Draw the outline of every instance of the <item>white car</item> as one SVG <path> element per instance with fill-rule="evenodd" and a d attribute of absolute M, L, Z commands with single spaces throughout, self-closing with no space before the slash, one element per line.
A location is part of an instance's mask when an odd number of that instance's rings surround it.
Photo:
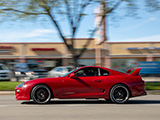
<path fill-rule="evenodd" d="M 8 67 L 3 64 L 0 64 L 0 81 L 10 81 L 13 76 L 14 76 L 12 71 L 8 69 Z"/>
<path fill-rule="evenodd" d="M 73 66 L 59 66 L 61 67 L 56 67 L 52 69 L 52 70 L 48 72 L 48 77 L 58 77 L 63 75 L 69 72 L 73 69 Z"/>

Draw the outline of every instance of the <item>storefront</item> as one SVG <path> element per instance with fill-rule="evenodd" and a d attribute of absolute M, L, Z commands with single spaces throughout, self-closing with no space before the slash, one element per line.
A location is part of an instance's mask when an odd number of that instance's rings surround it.
<path fill-rule="evenodd" d="M 59 66 L 73 65 L 73 61 L 70 53 L 63 42 L 54 42 L 50 43 L 1 43 L 0 46 L 0 63 L 2 63 L 8 65 L 13 65 L 18 62 L 23 62 L 38 63 L 42 65 L 46 68 L 49 69 Z M 100 65 L 103 66 L 119 70 L 125 71 L 130 68 L 137 67 L 139 62 L 142 61 L 160 61 L 160 42 L 105 42 L 105 43 L 99 46 L 98 48 L 100 51 L 100 56 L 98 56 L 98 57 L 100 61 Z M 93 40 L 92 38 L 90 43 L 86 49 L 85 53 L 82 55 L 78 61 L 79 66 L 80 65 L 97 65 L 97 58 L 96 54 L 97 46 L 94 42 L 94 38 Z M 75 40 L 75 48 L 80 51 L 86 43 L 87 39 L 81 38 Z"/>
<path fill-rule="evenodd" d="M 119 70 L 126 71 L 126 70 L 131 68 L 138 67 L 138 63 L 141 61 L 160 61 L 160 42 L 108 42 L 109 48 L 110 53 L 109 54 L 111 61 L 111 68 Z"/>
<path fill-rule="evenodd" d="M 44 67 L 48 69 L 49 69 L 53 68 L 57 66 L 68 65 L 73 65 L 73 61 L 70 53 L 63 42 L 53 42 L 51 43 L 1 43 L 0 48 L 0 62 L 9 66 L 12 65 L 12 66 L 18 62 L 24 63 L 25 62 L 35 63 L 35 62 L 40 64 Z M 90 43 L 86 49 L 85 53 L 82 55 L 78 61 L 78 64 L 81 65 L 95 65 L 95 51 L 96 47 L 94 43 L 94 39 L 92 39 Z M 82 39 L 76 39 L 75 46 L 78 52 L 78 50 L 82 50 L 82 48 L 86 42 L 86 39 Z M 104 56 L 103 54 L 102 59 Z"/>

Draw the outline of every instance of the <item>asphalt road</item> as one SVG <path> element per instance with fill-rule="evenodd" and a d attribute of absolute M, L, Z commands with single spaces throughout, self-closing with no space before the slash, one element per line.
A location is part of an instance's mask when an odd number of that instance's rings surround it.
<path fill-rule="evenodd" d="M 117 104 L 109 103 L 103 100 L 83 100 L 85 99 L 79 100 L 57 100 L 59 99 L 54 100 L 48 104 L 44 105 L 42 105 L 34 104 L 33 102 L 29 102 L 17 101 L 14 99 L 14 95 L 0 95 L 0 120 L 122 120 L 160 120 L 160 95 L 150 95 L 139 97 L 133 98 L 126 104 Z"/>

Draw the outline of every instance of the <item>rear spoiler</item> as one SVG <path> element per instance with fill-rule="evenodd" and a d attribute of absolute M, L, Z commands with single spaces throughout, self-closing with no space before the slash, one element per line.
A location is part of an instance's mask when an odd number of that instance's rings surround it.
<path fill-rule="evenodd" d="M 141 68 L 136 68 L 134 69 L 132 68 L 128 70 L 125 72 L 133 76 L 135 75 L 139 75 Z"/>

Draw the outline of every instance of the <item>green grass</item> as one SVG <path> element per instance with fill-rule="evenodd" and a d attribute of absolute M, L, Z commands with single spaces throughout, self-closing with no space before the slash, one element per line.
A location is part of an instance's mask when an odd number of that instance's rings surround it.
<path fill-rule="evenodd" d="M 0 82 L 0 91 L 13 91 L 17 85 L 18 85 L 23 82 Z M 160 83 L 146 83 L 146 90 L 160 90 Z"/>
<path fill-rule="evenodd" d="M 146 83 L 146 90 L 160 90 L 160 82 L 156 82 L 158 83 Z"/>
<path fill-rule="evenodd" d="M 13 91 L 17 85 L 18 85 L 23 82 L 0 82 L 0 91 Z"/>

